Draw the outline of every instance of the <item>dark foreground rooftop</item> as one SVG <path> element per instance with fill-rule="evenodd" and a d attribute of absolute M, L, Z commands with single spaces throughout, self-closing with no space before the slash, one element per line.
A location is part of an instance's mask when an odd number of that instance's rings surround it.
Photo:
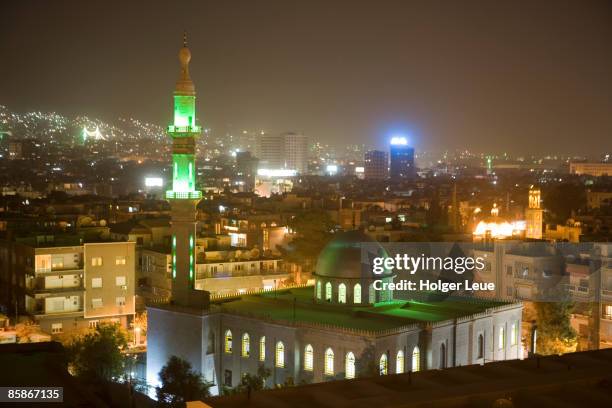
<path fill-rule="evenodd" d="M 358 408 L 374 407 L 381 408 L 445 407 L 462 408 L 496 407 L 537 408 L 612 407 L 612 349 L 606 349 L 555 356 L 490 363 L 483 366 L 470 366 L 408 374 L 391 375 L 363 379 L 338 381 L 273 390 L 253 392 L 249 400 L 246 395 L 211 398 L 205 402 L 214 408 L 254 407 L 259 408 L 343 407 Z"/>

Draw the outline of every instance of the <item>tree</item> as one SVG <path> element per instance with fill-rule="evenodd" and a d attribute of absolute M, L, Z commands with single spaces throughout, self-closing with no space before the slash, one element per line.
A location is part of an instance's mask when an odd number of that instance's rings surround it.
<path fill-rule="evenodd" d="M 265 368 L 262 363 L 260 364 L 256 374 L 245 373 L 242 377 L 240 383 L 234 389 L 228 388 L 224 389 L 224 395 L 230 395 L 244 393 L 249 393 L 252 391 L 264 390 L 265 386 L 265 381 L 269 378 L 271 374 L 271 370 L 269 368 Z"/>
<path fill-rule="evenodd" d="M 124 373 L 125 359 L 123 352 L 127 347 L 128 343 L 126 334 L 119 324 L 100 324 L 92 331 L 75 339 L 69 346 L 71 361 L 71 367 L 76 375 L 88 381 L 95 381 L 104 380 L 111 381 L 115 378 L 121 377 Z"/>
<path fill-rule="evenodd" d="M 577 334 L 571 325 L 570 321 L 573 305 L 564 295 L 559 293 L 545 301 L 535 303 L 535 307 L 537 319 L 537 350 L 538 354 L 546 355 L 559 354 L 576 351 L 577 345 Z"/>
<path fill-rule="evenodd" d="M 289 225 L 296 234 L 296 236 L 291 243 L 291 249 L 287 254 L 289 261 L 301 263 L 305 260 L 311 260 L 317 257 L 323 248 L 333 236 L 332 231 L 334 227 L 334 222 L 326 211 L 322 210 L 314 210 L 300 213 L 290 220 Z"/>
<path fill-rule="evenodd" d="M 544 192 L 544 199 L 543 203 L 545 208 L 550 211 L 551 220 L 560 224 L 564 224 L 572 215 L 572 211 L 576 211 L 580 210 L 586 206 L 586 190 L 583 184 L 575 183 L 565 182 L 553 186 Z"/>
<path fill-rule="evenodd" d="M 191 364 L 187 361 L 176 356 L 171 356 L 166 364 L 159 373 L 159 378 L 162 385 L 156 388 L 157 399 L 160 406 L 172 407 L 183 406 L 188 401 L 202 400 L 210 395 L 209 389 L 211 385 L 204 381 L 199 373 L 193 370 Z"/>

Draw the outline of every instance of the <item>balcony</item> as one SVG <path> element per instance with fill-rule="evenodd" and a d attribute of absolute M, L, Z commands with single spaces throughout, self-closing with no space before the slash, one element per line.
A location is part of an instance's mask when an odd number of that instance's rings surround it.
<path fill-rule="evenodd" d="M 180 192 L 169 190 L 171 191 L 166 191 L 166 199 L 171 199 L 169 200 L 178 199 L 187 199 L 198 200 L 202 198 L 202 192 L 200 191 L 192 191 Z"/>
<path fill-rule="evenodd" d="M 192 126 L 179 126 L 169 125 L 167 129 L 168 133 L 185 133 L 190 134 L 201 133 L 202 129 L 201 126 L 194 125 Z"/>

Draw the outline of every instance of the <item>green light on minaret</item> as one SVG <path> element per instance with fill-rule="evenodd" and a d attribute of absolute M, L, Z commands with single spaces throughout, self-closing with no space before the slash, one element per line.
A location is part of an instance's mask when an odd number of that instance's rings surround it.
<path fill-rule="evenodd" d="M 174 117 L 173 124 L 168 127 L 168 132 L 173 139 L 173 177 L 172 190 L 166 192 L 166 199 L 201 199 L 201 192 L 196 190 L 195 175 L 195 139 L 201 132 L 201 127 L 196 125 L 195 94 L 195 88 L 189 74 L 189 62 L 191 58 L 191 54 L 185 43 L 179 54 L 179 58 L 181 66 L 181 76 L 177 82 L 174 94 Z"/>
<path fill-rule="evenodd" d="M 176 277 L 176 236 L 173 236 L 172 241 L 172 276 L 174 280 Z"/>

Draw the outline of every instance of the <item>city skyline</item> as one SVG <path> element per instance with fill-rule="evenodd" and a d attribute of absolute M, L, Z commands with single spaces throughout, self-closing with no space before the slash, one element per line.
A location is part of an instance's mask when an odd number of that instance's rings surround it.
<path fill-rule="evenodd" d="M 8 20 L 2 26 L 2 38 L 10 44 L 7 55 L 21 64 L 6 64 L 0 84 L 4 94 L 1 103 L 16 111 L 55 111 L 70 116 L 84 114 L 108 119 L 129 116 L 160 125 L 167 123 L 170 100 L 162 93 L 173 86 L 170 61 L 184 29 L 189 32 L 191 48 L 198 54 L 191 76 L 201 85 L 197 108 L 202 113 L 200 124 L 223 132 L 265 128 L 271 132 L 295 131 L 332 146 L 360 142 L 381 149 L 396 132 L 408 136 L 417 150 L 453 150 L 458 149 L 506 151 L 513 154 L 560 152 L 592 154 L 610 149 L 608 136 L 612 130 L 609 78 L 605 74 L 612 65 L 611 57 L 605 51 L 610 41 L 610 10 L 605 3 L 573 4 L 552 8 L 545 3 L 508 5 L 471 2 L 465 7 L 388 2 L 386 7 L 374 9 L 362 4 L 349 9 L 341 2 L 325 7 L 320 3 L 290 6 L 269 2 L 232 9 L 220 4 L 187 4 L 179 10 L 129 3 L 116 17 L 99 4 L 84 6 L 68 2 L 30 7 L 25 3 L 4 6 Z M 185 8 L 191 10 L 187 19 L 175 19 Z M 110 20 L 113 28 L 99 34 Z M 41 63 L 48 74 L 40 75 Z M 63 23 L 71 29 L 57 29 Z"/>

